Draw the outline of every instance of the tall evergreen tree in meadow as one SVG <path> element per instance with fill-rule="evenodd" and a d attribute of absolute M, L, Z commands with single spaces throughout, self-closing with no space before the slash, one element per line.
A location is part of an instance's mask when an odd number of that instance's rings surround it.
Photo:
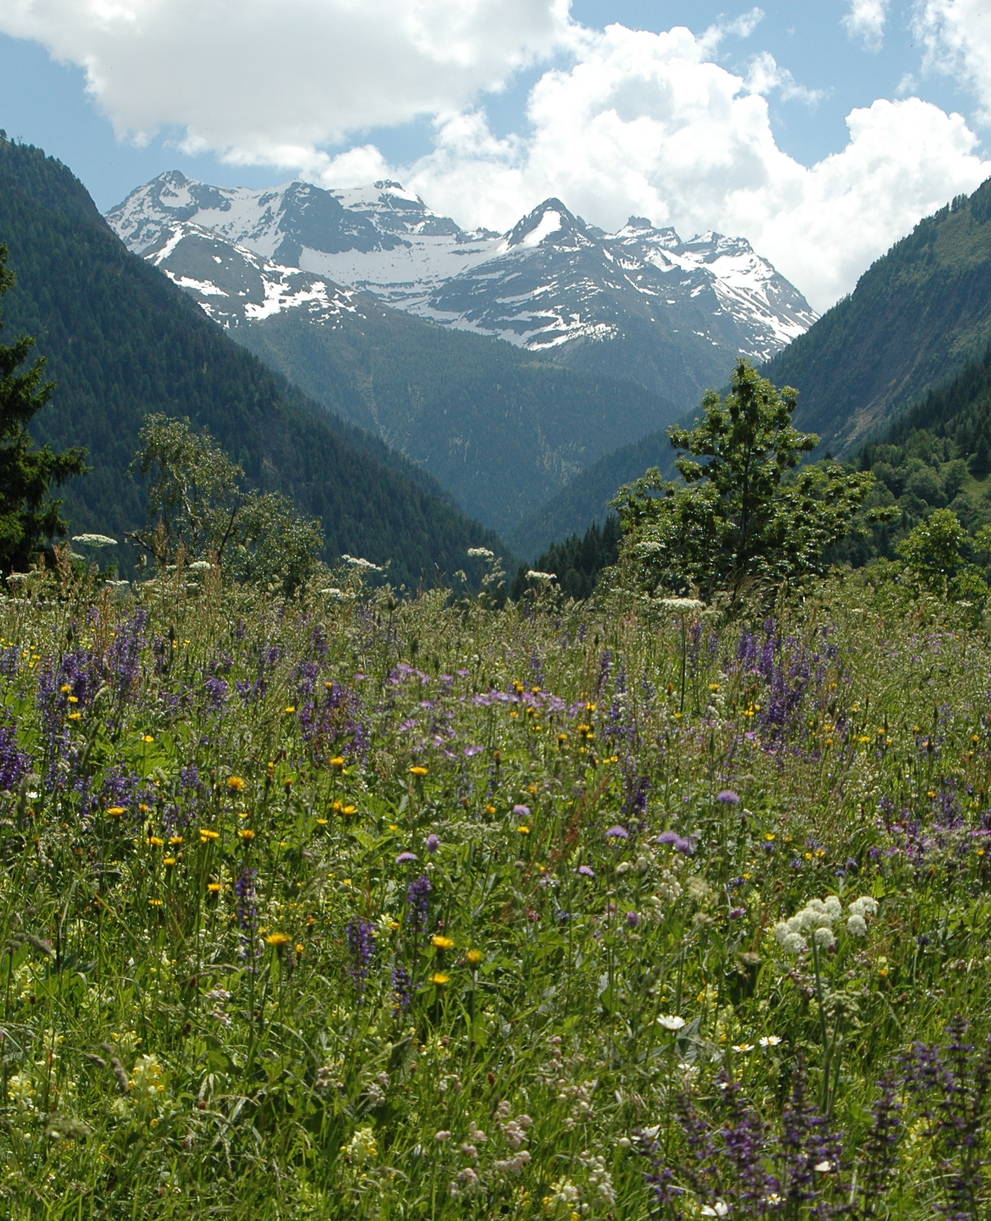
<path fill-rule="evenodd" d="M 84 450 L 71 449 L 58 454 L 48 446 L 37 447 L 27 430 L 28 421 L 48 402 L 55 385 L 43 381 L 44 359 L 39 357 L 22 369 L 35 342 L 30 336 L 23 336 L 10 345 L 0 344 L 0 574 L 27 567 L 53 536 L 66 530 L 60 514 L 60 502 L 49 497 L 51 487 L 85 470 Z M 7 266 L 7 247 L 0 245 L 0 296 L 12 286 L 15 278 Z"/>
<path fill-rule="evenodd" d="M 684 484 L 662 480 L 656 468 L 621 490 L 613 503 L 618 509 L 625 534 L 621 560 L 639 588 L 652 593 L 693 593 L 707 599 L 719 593 L 736 603 L 746 591 L 766 598 L 785 585 L 823 572 L 831 546 L 858 528 L 861 507 L 874 479 L 870 472 L 850 472 L 831 462 L 808 467 L 789 479 L 785 478 L 820 441 L 817 435 L 798 431 L 791 425 L 798 393 L 789 387 L 779 389 L 742 360 L 735 366 L 730 393 L 724 398 L 712 391 L 703 400 L 703 419 L 694 429 L 672 428 L 668 433 L 673 447 L 688 452 L 675 460 Z"/>

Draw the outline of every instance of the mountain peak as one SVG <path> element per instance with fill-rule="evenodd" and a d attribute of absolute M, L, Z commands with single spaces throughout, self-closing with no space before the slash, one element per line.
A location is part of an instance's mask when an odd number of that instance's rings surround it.
<path fill-rule="evenodd" d="M 506 249 L 538 246 L 553 238 L 549 244 L 557 246 L 588 242 L 584 224 L 570 212 L 557 197 L 547 198 L 517 223 L 506 238 Z"/>
<path fill-rule="evenodd" d="M 177 169 L 172 169 L 161 172 L 152 182 L 178 186 L 190 185 L 193 180 L 189 179 L 183 172 Z"/>

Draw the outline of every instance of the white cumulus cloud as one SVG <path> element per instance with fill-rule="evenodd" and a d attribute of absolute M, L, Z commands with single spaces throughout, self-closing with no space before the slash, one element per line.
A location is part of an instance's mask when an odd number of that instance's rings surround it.
<path fill-rule="evenodd" d="M 821 309 L 853 289 L 860 273 L 919 221 L 959 193 L 971 193 L 991 172 L 991 163 L 977 155 L 977 139 L 963 119 L 915 97 L 896 101 L 878 100 L 869 107 L 855 109 L 847 118 L 849 141 L 843 149 L 810 167 L 796 167 L 789 176 L 758 189 L 731 194 L 726 204 L 726 214 L 739 217 L 742 232 Z"/>
<path fill-rule="evenodd" d="M 843 18 L 843 25 L 851 37 L 861 39 L 869 50 L 879 50 L 882 46 L 888 6 L 888 0 L 849 0 L 849 9 Z"/>
<path fill-rule="evenodd" d="M 854 287 L 858 274 L 920 219 L 956 194 L 971 191 L 991 173 L 991 163 L 979 157 L 976 138 L 963 119 L 916 98 L 880 100 L 847 116 L 848 141 L 838 152 L 808 167 L 782 151 L 774 138 L 767 94 L 781 89 L 782 78 L 769 60 L 745 79 L 708 60 L 706 41 L 681 27 L 657 35 L 614 25 L 586 42 L 578 63 L 544 73 L 530 94 L 528 116 L 532 127 L 525 139 L 495 140 L 479 111 L 439 126 L 435 149 L 413 165 L 392 169 L 434 206 L 467 224 L 506 228 L 543 198 L 553 194 L 592 222 L 614 229 L 632 213 L 674 226 L 685 236 L 710 229 L 747 237 L 822 310 Z"/>
<path fill-rule="evenodd" d="M 615 229 L 632 213 L 675 226 L 684 236 L 711 229 L 748 238 L 822 310 L 854 287 L 857 275 L 920 218 L 957 194 L 972 191 L 991 171 L 966 120 L 912 96 L 876 101 L 847 115 L 847 142 L 816 164 L 805 165 L 778 146 L 771 108 L 821 100 L 766 50 L 752 48 L 747 67 L 736 73 L 717 61 L 736 40 L 753 39 L 762 27 L 763 10 L 755 7 L 696 33 L 682 26 L 654 33 L 613 24 L 602 30 L 582 27 L 572 19 L 567 0 L 112 0 L 0 0 L 0 32 L 40 40 L 55 56 L 84 66 L 92 94 L 123 135 L 167 132 L 193 151 L 211 151 L 233 163 L 270 165 L 330 186 L 353 186 L 386 177 L 397 178 L 463 225 L 505 229 L 551 194 L 594 223 Z M 986 0 L 915 0 L 914 18 L 929 67 L 963 73 L 991 117 L 991 7 Z M 410 164 L 394 164 L 374 142 L 373 128 L 400 125 L 418 116 L 434 123 L 432 148 Z M 522 67 L 540 70 L 516 130 L 495 132 L 485 107 L 488 94 L 505 86 Z M 850 0 L 846 18 L 850 32 L 869 41 L 883 34 L 887 0 Z"/>
<path fill-rule="evenodd" d="M 122 135 L 143 139 L 163 129 L 182 132 L 183 146 L 191 151 L 214 150 L 234 161 L 293 165 L 301 150 L 313 151 L 363 130 L 466 107 L 483 91 L 501 88 L 515 71 L 548 55 L 573 38 L 567 0 L 315 0 L 5 0 L 0 7 L 0 33 L 41 41 L 56 58 L 84 67 L 89 90 Z"/>
<path fill-rule="evenodd" d="M 977 118 L 983 124 L 991 127 L 991 7 L 986 0 L 918 0 L 914 26 L 916 34 L 922 41 L 926 55 L 926 66 L 962 80 L 972 91 L 981 107 Z"/>

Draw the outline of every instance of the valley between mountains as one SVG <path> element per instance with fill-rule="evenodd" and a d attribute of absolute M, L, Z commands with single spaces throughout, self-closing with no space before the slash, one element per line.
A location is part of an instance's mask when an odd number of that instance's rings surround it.
<path fill-rule="evenodd" d="M 761 364 L 809 327 L 817 317 L 802 295 L 743 239 L 709 233 L 686 240 L 637 216 L 611 235 L 587 223 L 555 198 L 546 200 L 506 233 L 464 230 L 392 181 L 361 189 L 330 191 L 297 181 L 277 191 L 218 188 L 170 171 L 135 191 L 106 217 L 128 248 L 161 270 L 226 331 L 323 406 L 367 429 L 435 477 L 468 513 L 510 538 L 580 472 L 620 447 L 633 445 L 694 409 L 705 389 L 721 384 L 739 354 Z M 529 529 L 516 543 L 527 551 L 550 540 Z"/>

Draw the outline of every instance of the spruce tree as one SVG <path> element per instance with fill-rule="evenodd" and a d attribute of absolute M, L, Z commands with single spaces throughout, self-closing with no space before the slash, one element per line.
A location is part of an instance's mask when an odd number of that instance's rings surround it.
<path fill-rule="evenodd" d="M 0 344 L 0 574 L 28 567 L 48 542 L 66 528 L 60 514 L 60 502 L 49 498 L 49 488 L 85 470 L 83 449 L 72 449 L 58 454 L 50 448 L 36 446 L 27 429 L 28 421 L 46 404 L 54 390 L 54 384 L 43 381 L 45 360 L 39 357 L 22 369 L 34 344 L 34 338 L 23 336 L 10 345 Z M 14 284 L 14 275 L 7 267 L 7 248 L 0 244 L 0 296 Z"/>
<path fill-rule="evenodd" d="M 857 517 L 873 481 L 871 473 L 850 471 L 829 460 L 786 477 L 819 442 L 818 436 L 797 431 L 791 424 L 798 393 L 790 388 L 779 389 L 742 360 L 735 367 L 730 393 L 724 398 L 712 391 L 704 398 L 702 419 L 695 428 L 673 428 L 668 431 L 673 447 L 688 452 L 675 460 L 684 484 L 664 481 L 656 468 L 621 490 L 613 503 L 619 512 L 625 535 L 621 561 L 640 589 L 659 594 L 727 595 L 732 603 L 749 591 L 767 599 L 782 586 L 822 572 L 832 545 L 857 529 Z"/>

